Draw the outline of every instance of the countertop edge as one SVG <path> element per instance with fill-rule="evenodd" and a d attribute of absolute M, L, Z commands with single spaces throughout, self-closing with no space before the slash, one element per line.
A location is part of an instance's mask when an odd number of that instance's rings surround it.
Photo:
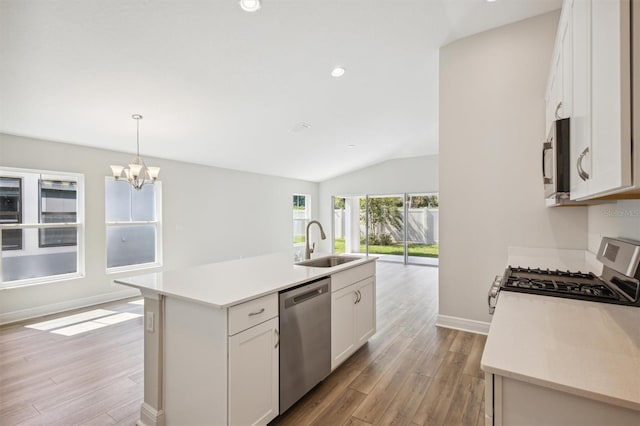
<path fill-rule="evenodd" d="M 227 303 L 216 303 L 210 300 L 204 300 L 188 297 L 177 293 L 160 290 L 124 281 L 128 278 L 133 278 L 136 276 L 117 278 L 113 280 L 114 283 L 138 289 L 144 292 L 148 292 L 195 303 L 220 309 L 225 309 L 277 292 L 344 271 L 372 262 L 376 262 L 379 256 L 367 256 L 354 261 L 327 268 L 311 267 L 292 263 L 292 267 L 306 268 L 314 270 L 311 276 L 298 280 L 277 286 L 271 289 L 240 298 Z M 145 275 L 162 275 L 163 272 L 156 272 Z"/>
<path fill-rule="evenodd" d="M 572 394 L 578 396 L 614 405 L 636 411 L 640 411 L 640 401 L 636 401 L 617 398 L 613 396 L 594 392 L 542 379 L 494 367 L 481 363 L 481 370 L 485 372 L 536 385 Z"/>

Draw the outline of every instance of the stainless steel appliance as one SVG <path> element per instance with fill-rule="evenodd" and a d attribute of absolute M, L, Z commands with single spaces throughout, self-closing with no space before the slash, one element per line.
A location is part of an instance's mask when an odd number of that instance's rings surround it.
<path fill-rule="evenodd" d="M 569 118 L 564 118 L 555 120 L 547 140 L 543 143 L 542 154 L 542 171 L 545 194 L 545 198 L 553 204 L 561 204 L 567 202 L 570 196 L 570 127 Z"/>
<path fill-rule="evenodd" d="M 280 293 L 279 298 L 280 342 L 280 352 L 279 367 L 280 375 L 279 412 L 283 413 L 299 399 L 327 376 L 331 370 L 331 309 L 330 278 L 325 278 Z"/>
<path fill-rule="evenodd" d="M 499 292 L 503 290 L 608 303 L 640 307 L 640 242 L 604 237 L 598 251 L 597 258 L 603 265 L 602 275 L 598 277 L 592 273 L 575 272 L 534 268 L 508 267 L 502 277 L 497 277 L 489 290 L 488 298 L 489 312 L 493 313 Z"/>

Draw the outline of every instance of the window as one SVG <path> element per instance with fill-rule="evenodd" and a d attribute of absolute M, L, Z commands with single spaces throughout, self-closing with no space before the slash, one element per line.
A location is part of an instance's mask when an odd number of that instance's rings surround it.
<path fill-rule="evenodd" d="M 116 180 L 112 178 L 106 178 L 105 185 L 105 211 L 107 230 L 107 272 L 115 272 L 160 266 L 161 262 L 161 183 L 149 184 L 136 191 L 127 181 Z"/>
<path fill-rule="evenodd" d="M 22 179 L 9 177 L 0 177 L 0 224 L 18 224 L 22 222 L 22 218 L 21 213 L 22 209 L 21 205 L 22 195 Z M 2 232 L 2 250 L 22 250 L 22 229 L 7 229 Z"/>
<path fill-rule="evenodd" d="M 293 194 L 293 246 L 302 244 L 306 242 L 306 227 L 311 219 L 311 207 L 310 198 L 308 195 L 298 194 Z"/>
<path fill-rule="evenodd" d="M 0 251 L 0 286 L 6 288 L 43 283 L 82 276 L 84 271 L 83 258 L 83 176 L 69 173 L 3 168 L 0 171 L 0 232 L 2 236 L 2 243 Z"/>
<path fill-rule="evenodd" d="M 76 222 L 77 214 L 77 186 L 76 182 L 70 181 L 53 181 L 39 180 L 40 219 L 39 223 L 69 223 Z M 48 228 L 39 230 L 39 247 L 48 247 L 73 246 L 77 244 L 77 234 L 74 228 Z"/>

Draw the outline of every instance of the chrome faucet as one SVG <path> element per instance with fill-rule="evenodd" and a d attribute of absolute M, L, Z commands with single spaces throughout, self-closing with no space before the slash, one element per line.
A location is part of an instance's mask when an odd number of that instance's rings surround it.
<path fill-rule="evenodd" d="M 320 229 L 322 239 L 325 240 L 326 238 L 322 225 L 316 220 L 312 220 L 307 224 L 306 231 L 306 241 L 305 256 L 305 260 L 310 259 L 311 257 L 311 253 L 313 253 L 315 249 L 315 241 L 311 247 L 309 245 L 309 230 L 310 226 L 314 223 L 317 224 Z"/>

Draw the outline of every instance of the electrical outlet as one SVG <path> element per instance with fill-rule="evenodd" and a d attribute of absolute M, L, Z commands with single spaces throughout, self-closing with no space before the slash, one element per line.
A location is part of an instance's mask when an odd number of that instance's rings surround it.
<path fill-rule="evenodd" d="M 147 312 L 146 315 L 146 323 L 145 327 L 147 332 L 153 333 L 155 328 L 154 319 L 154 313 L 152 312 Z"/>

